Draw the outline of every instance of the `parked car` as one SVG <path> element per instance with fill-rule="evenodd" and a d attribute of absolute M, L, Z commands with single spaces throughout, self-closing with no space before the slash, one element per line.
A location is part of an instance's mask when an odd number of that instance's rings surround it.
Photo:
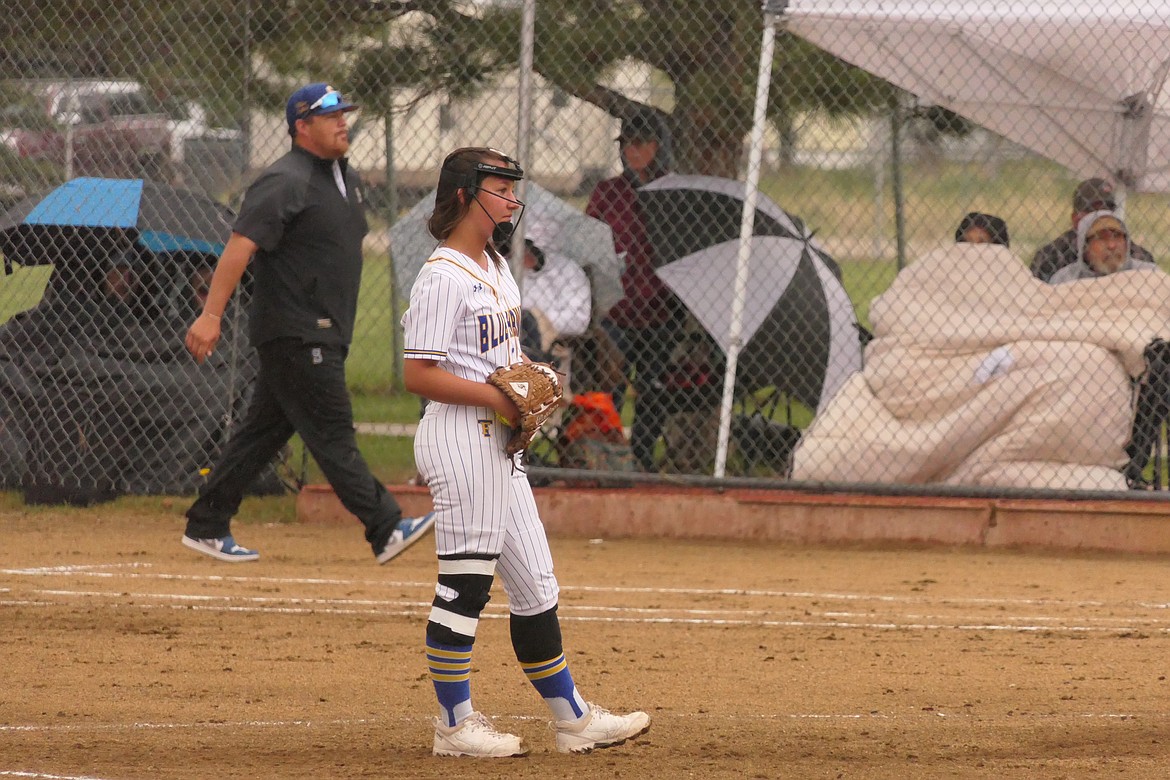
<path fill-rule="evenodd" d="M 168 125 L 171 137 L 171 161 L 178 163 L 184 162 L 186 142 L 190 140 L 205 140 L 225 142 L 240 142 L 244 136 L 240 130 L 232 128 L 210 128 L 206 108 L 196 100 L 180 100 L 168 105 L 169 120 Z"/>
<path fill-rule="evenodd" d="M 66 176 L 91 175 L 125 177 L 167 178 L 171 151 L 171 129 L 166 115 L 138 82 L 127 80 L 104 80 L 78 79 L 61 81 L 30 80 L 6 85 L 8 94 L 15 88 L 28 96 L 0 110 L 0 143 L 19 158 L 49 161 L 62 167 Z"/>

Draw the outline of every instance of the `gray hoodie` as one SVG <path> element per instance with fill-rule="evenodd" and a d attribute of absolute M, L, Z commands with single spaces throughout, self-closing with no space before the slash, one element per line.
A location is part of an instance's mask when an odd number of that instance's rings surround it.
<path fill-rule="evenodd" d="M 1106 275 L 1091 268 L 1085 259 L 1086 238 L 1095 222 L 1104 217 L 1112 217 L 1125 226 L 1124 221 L 1112 211 L 1102 210 L 1089 213 L 1079 221 L 1076 231 L 1077 262 L 1057 270 L 1048 281 L 1053 285 L 1082 279 L 1097 278 Z M 1132 270 L 1149 270 L 1159 268 L 1156 264 L 1136 259 L 1131 254 L 1132 243 L 1127 237 L 1126 248 L 1126 259 L 1117 272 Z"/>

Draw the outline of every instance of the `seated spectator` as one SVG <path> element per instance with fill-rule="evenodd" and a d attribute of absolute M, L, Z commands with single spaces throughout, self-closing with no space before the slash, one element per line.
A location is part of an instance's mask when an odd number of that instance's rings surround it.
<path fill-rule="evenodd" d="M 211 279 L 214 273 L 214 265 L 198 264 L 193 268 L 188 277 L 192 302 L 201 311 L 207 300 L 210 290 Z"/>
<path fill-rule="evenodd" d="M 102 294 L 108 299 L 124 303 L 132 301 L 139 284 L 138 276 L 135 268 L 135 264 L 124 254 L 113 259 L 106 271 L 103 278 Z"/>
<path fill-rule="evenodd" d="M 1117 206 L 1113 185 L 1105 179 L 1093 178 L 1081 182 L 1074 191 L 1071 229 L 1037 251 L 1030 265 L 1033 276 L 1043 281 L 1051 281 L 1053 274 L 1076 261 L 1078 257 L 1077 228 L 1081 220 L 1088 214 L 1102 210 L 1116 211 Z M 1138 260 L 1153 263 L 1153 258 L 1148 251 L 1137 245 L 1132 245 L 1129 252 Z"/>
<path fill-rule="evenodd" d="M 1037 281 L 1010 249 L 993 245 L 975 248 L 951 244 L 920 255 L 899 273 L 898 279 L 875 300 L 871 309 L 876 334 L 861 371 L 849 377 L 804 432 L 794 455 L 793 479 L 803 481 L 902 484 L 929 484 L 1113 492 L 1127 487 L 1122 468 L 1128 460 L 1124 447 L 1133 433 L 1133 380 L 1147 370 L 1142 347 L 1157 335 L 1170 341 L 1170 274 L 1140 270 L 1055 286 Z M 1106 301 L 1113 303 L 1115 316 L 1099 316 Z"/>
<path fill-rule="evenodd" d="M 93 318 L 99 340 L 118 343 L 126 339 L 125 329 L 139 326 L 144 316 L 144 264 L 137 250 L 132 247 L 110 255 L 103 263 L 97 291 Z"/>
<path fill-rule="evenodd" d="M 591 319 L 591 291 L 589 279 L 580 265 L 560 255 L 544 252 L 536 244 L 526 241 L 527 247 L 523 276 L 523 293 L 524 308 L 537 314 L 542 323 L 542 337 L 545 348 L 558 337 L 582 335 L 588 327 Z"/>
<path fill-rule="evenodd" d="M 580 265 L 560 255 L 545 251 L 532 239 L 526 237 L 522 279 L 523 319 L 521 343 L 527 348 L 547 354 L 554 340 L 567 336 L 583 335 L 589 327 L 591 319 L 591 290 L 588 277 Z M 502 254 L 508 255 L 511 246 L 500 247 Z"/>
<path fill-rule="evenodd" d="M 1006 247 L 1010 245 L 1006 222 L 1000 217 L 988 214 L 976 212 L 969 212 L 962 220 L 956 230 L 955 237 L 955 243 L 964 243 L 981 244 L 990 243 L 1002 245 Z"/>
<path fill-rule="evenodd" d="M 1075 246 L 1076 250 L 1074 261 L 1054 273 L 1049 280 L 1053 285 L 1081 279 L 1095 278 L 1122 271 L 1147 269 L 1158 269 L 1154 263 L 1135 256 L 1125 223 L 1115 214 L 1107 209 L 1086 214 L 1078 223 Z"/>
<path fill-rule="evenodd" d="M 1159 270 L 1155 264 L 1134 257 L 1126 226 L 1120 218 L 1108 211 L 1097 211 L 1084 216 L 1077 227 L 1077 261 L 1057 271 L 1050 280 L 1053 284 L 1100 277 L 1129 270 Z M 1139 384 L 1135 416 L 1131 437 L 1127 450 L 1130 460 L 1124 470 L 1130 488 L 1143 489 L 1149 485 L 1143 474 L 1161 424 L 1170 414 L 1170 344 L 1159 339 L 1151 343 L 1145 350 L 1147 369 Z"/>

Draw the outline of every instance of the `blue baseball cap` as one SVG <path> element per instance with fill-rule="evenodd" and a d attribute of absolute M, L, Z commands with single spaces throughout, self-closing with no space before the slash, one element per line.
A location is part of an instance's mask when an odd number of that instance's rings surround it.
<path fill-rule="evenodd" d="M 311 116 L 330 114 L 342 111 L 346 112 L 357 110 L 358 106 L 347 101 L 338 90 L 323 82 L 309 84 L 298 89 L 290 96 L 286 105 L 286 117 L 290 133 L 293 129 L 296 121 Z"/>

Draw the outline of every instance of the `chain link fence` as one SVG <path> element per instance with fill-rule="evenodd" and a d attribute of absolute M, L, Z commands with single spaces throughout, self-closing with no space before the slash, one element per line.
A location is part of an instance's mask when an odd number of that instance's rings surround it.
<path fill-rule="evenodd" d="M 420 252 L 409 248 L 447 152 L 459 146 L 492 146 L 520 156 L 531 186 L 522 231 L 538 251 L 511 258 L 526 290 L 525 346 L 569 372 L 573 403 L 531 453 L 537 466 L 777 478 L 798 482 L 1116 490 L 1165 482 L 1160 430 L 1167 394 L 1142 349 L 1170 332 L 1163 276 L 1139 274 L 1091 285 L 1053 285 L 1029 273 L 1038 250 L 1064 233 L 1064 256 L 1076 261 L 1079 207 L 1116 208 L 1125 233 L 1160 265 L 1170 247 L 1162 90 L 1170 12 L 1150 0 L 1130 0 L 1111 10 L 1070 3 L 988 11 L 966 1 L 875 3 L 636 0 L 538 0 L 530 80 L 520 67 L 526 5 L 521 0 L 301 2 L 49 0 L 8 5 L 0 29 L 0 195 L 8 212 L 1 230 L 7 274 L 0 286 L 1 484 L 34 495 L 190 492 L 246 404 L 254 369 L 240 300 L 230 309 L 232 338 L 218 365 L 195 367 L 181 347 L 218 244 L 182 233 L 188 206 L 168 212 L 183 243 L 151 242 L 152 231 L 59 229 L 66 216 L 27 217 L 57 187 L 85 178 L 148 179 L 233 208 L 256 173 L 288 151 L 283 101 L 306 81 L 328 81 L 363 107 L 351 123 L 350 161 L 365 180 L 371 217 L 358 326 L 348 368 L 358 419 L 408 435 L 418 404 L 402 398 L 400 318 Z M 739 263 L 743 201 L 755 194 L 759 183 L 749 267 Z M 756 113 L 767 118 L 752 145 Z M 1098 175 L 1108 186 L 1077 187 Z"/>

